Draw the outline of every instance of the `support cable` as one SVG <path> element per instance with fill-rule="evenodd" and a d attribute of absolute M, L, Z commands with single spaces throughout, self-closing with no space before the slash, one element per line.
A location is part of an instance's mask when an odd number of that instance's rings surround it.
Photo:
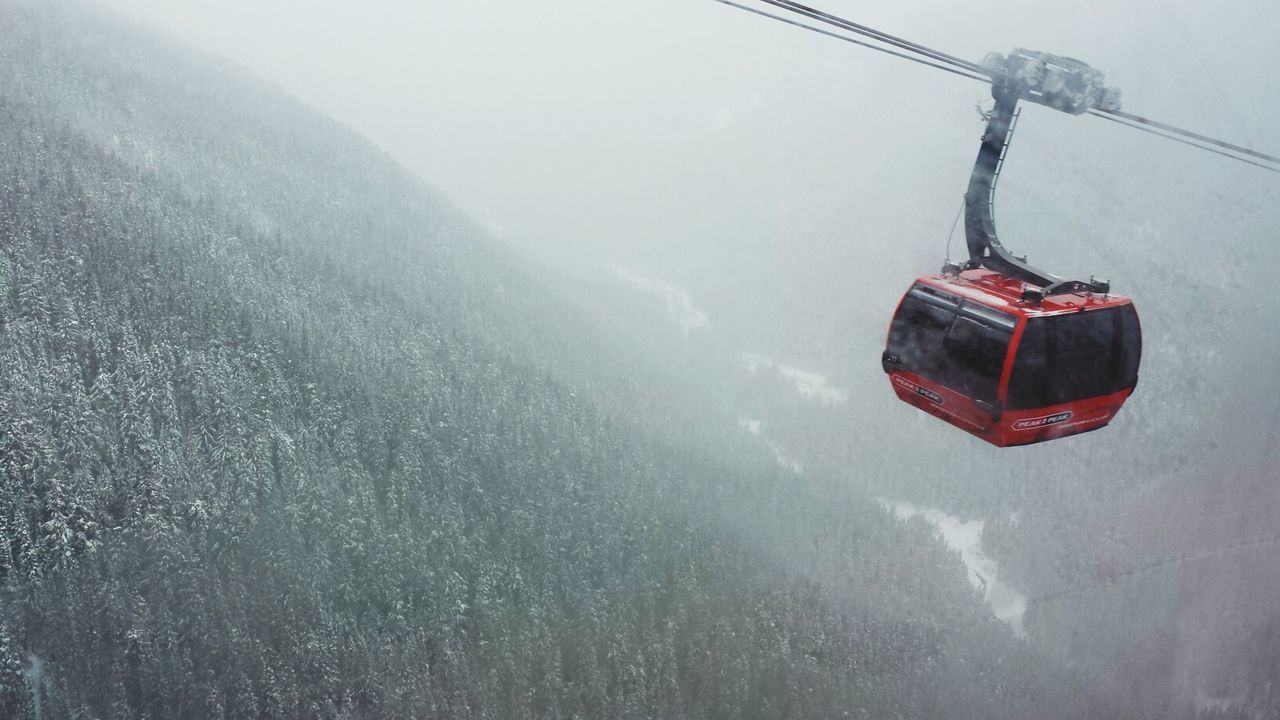
<path fill-rule="evenodd" d="M 1117 117 L 1112 113 L 1105 113 L 1100 111 L 1090 110 L 1090 114 L 1105 120 L 1127 127 L 1180 143 L 1269 171 L 1280 173 L 1280 167 L 1267 164 L 1239 156 L 1174 135 L 1165 133 L 1144 125 L 1128 122 Z"/>
<path fill-rule="evenodd" d="M 962 59 L 790 0 L 759 0 L 759 2 L 794 13 L 897 48 L 903 52 L 777 15 L 730 0 L 714 0 L 719 3 L 774 20 L 970 79 L 985 82 L 995 79 L 993 73 L 979 65 Z M 1127 112 L 1091 108 L 1088 112 L 1097 117 L 1273 172 L 1280 173 L 1280 158 Z"/>
<path fill-rule="evenodd" d="M 949 64 L 976 74 L 989 76 L 991 73 L 975 63 L 927 47 L 810 7 L 791 0 L 759 0 L 767 4 L 794 12 L 831 25 L 919 54 L 937 61 Z"/>
<path fill-rule="evenodd" d="M 1094 590 L 1101 590 L 1117 582 L 1158 571 L 1171 566 L 1189 562 L 1219 558 L 1238 551 L 1257 549 L 1280 544 L 1280 535 L 1240 541 L 1225 545 L 1157 560 L 1133 567 L 1114 575 L 1105 582 L 1091 583 L 1067 588 L 1028 599 L 1028 606 L 1048 604 L 1065 598 L 1085 594 Z"/>
<path fill-rule="evenodd" d="M 856 39 L 851 37 L 793 20 L 729 0 L 713 0 L 716 2 L 796 27 L 802 28 L 810 31 L 894 56 L 981 82 L 988 82 L 988 78 L 970 73 L 945 65 L 939 64 L 920 58 Z"/>
<path fill-rule="evenodd" d="M 965 208 L 965 201 L 963 197 L 947 238 L 945 258 L 944 265 L 950 265 L 951 262 L 950 257 L 951 242 L 961 217 Z"/>
<path fill-rule="evenodd" d="M 1280 164 L 1280 158 L 1186 130 L 1147 118 L 1118 110 L 1109 111 L 1099 110 L 1093 114 L 1104 113 L 1116 116 L 1130 122 L 1148 126 L 1210 144 L 1235 152 L 1247 155 L 1273 163 Z"/>

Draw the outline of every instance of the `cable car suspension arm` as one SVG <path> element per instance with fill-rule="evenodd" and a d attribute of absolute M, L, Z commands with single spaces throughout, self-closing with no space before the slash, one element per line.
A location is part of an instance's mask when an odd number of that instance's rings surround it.
<path fill-rule="evenodd" d="M 991 87 L 996 106 L 991 111 L 965 197 L 965 235 L 970 258 L 963 269 L 984 267 L 1036 286 L 1025 291 L 1025 299 L 1036 300 L 1059 293 L 1086 292 L 1105 294 L 1110 290 L 1108 282 L 1091 279 L 1087 282 L 1063 279 L 1027 264 L 1025 257 L 1016 256 L 1001 244 L 996 232 L 994 217 L 994 195 L 996 183 L 1011 137 L 1019 99 L 1025 91 L 1015 81 L 997 75 Z"/>
<path fill-rule="evenodd" d="M 1003 57 L 996 56 L 994 64 L 991 55 L 979 65 L 962 59 L 790 0 L 757 0 L 764 4 L 790 12 L 898 49 L 892 49 L 764 11 L 732 0 L 714 0 L 719 3 L 788 24 L 975 80 L 994 83 L 1006 75 L 1007 69 L 1002 67 Z M 1085 112 L 1098 117 L 1267 170 L 1280 173 L 1280 158 L 1140 116 L 1120 111 L 1117 92 L 1109 103 L 1066 110 L 1076 115 Z M 1091 70 L 1088 66 L 1070 59 L 1018 50 L 1013 55 L 1043 56 L 1075 65 L 1072 69 Z M 1032 95 L 1020 98 L 1062 109 L 1067 109 L 1038 97 L 1042 93 L 1032 87 Z M 1059 67 L 1056 77 L 1042 78 L 1051 82 L 1060 82 L 1063 78 Z"/>

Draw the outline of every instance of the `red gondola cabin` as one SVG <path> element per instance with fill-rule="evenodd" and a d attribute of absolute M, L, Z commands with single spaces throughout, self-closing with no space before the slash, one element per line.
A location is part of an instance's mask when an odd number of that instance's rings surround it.
<path fill-rule="evenodd" d="M 1129 297 L 1083 291 L 1028 299 L 1025 283 L 982 268 L 918 278 L 907 292 L 894 315 L 882 361 L 897 396 L 906 402 L 998 446 L 1024 445 L 1097 429 L 1109 423 L 1136 386 L 1141 349 L 1139 318 Z"/>

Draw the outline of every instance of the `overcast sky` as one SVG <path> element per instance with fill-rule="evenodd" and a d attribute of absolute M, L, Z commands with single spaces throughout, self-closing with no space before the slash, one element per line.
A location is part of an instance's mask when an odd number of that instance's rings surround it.
<path fill-rule="evenodd" d="M 618 264 L 685 286 L 712 309 L 750 288 L 770 292 L 799 313 L 841 305 L 831 268 L 854 272 L 871 257 L 893 288 L 937 267 L 982 131 L 973 106 L 990 95 L 982 85 L 739 12 L 710 0 L 562 0 L 550 3 L 377 0 L 104 0 L 111 5 L 207 50 L 231 59 L 368 136 L 514 246 L 546 259 Z M 1273 0 L 1240 0 L 1215 4 L 1159 0 L 1056 2 L 992 0 L 872 3 L 828 0 L 823 8 L 971 60 L 1018 46 L 1077 57 L 1105 71 L 1123 91 L 1125 109 L 1279 153 L 1280 84 L 1274 81 L 1279 13 Z M 1064 273 L 1116 275 L 1118 245 L 1138 227 L 1161 233 L 1199 232 L 1233 209 L 1198 210 L 1204 197 L 1248 193 L 1272 199 L 1273 176 L 1097 120 L 1032 108 L 1024 116 L 1001 190 L 999 215 L 1006 237 L 1072 232 L 1072 243 L 1010 244 Z"/>
<path fill-rule="evenodd" d="M 518 199 L 552 181 L 566 190 L 612 182 L 632 164 L 650 161 L 711 129 L 745 121 L 768 100 L 807 101 L 789 116 L 801 128 L 856 107 L 874 124 L 905 112 L 971 116 L 970 108 L 953 100 L 983 97 L 974 84 L 773 23 L 706 0 L 561 0 L 551 3 L 378 0 L 106 0 L 111 5 L 245 66 L 361 131 L 489 221 L 517 234 L 537 223 L 537 208 L 554 216 L 544 196 L 532 208 Z M 1280 16 L 1273 1 L 1219 2 L 1211 13 L 1203 2 L 1013 2 L 992 0 L 873 3 L 827 0 L 824 8 L 970 59 L 1017 45 L 1079 57 L 1103 69 L 1123 88 L 1127 107 L 1247 143 L 1280 139 L 1269 117 L 1248 117 L 1258 107 L 1275 107 L 1278 91 L 1270 70 L 1280 58 L 1272 33 Z M 887 99 L 908 103 L 898 108 L 880 103 L 878 81 L 911 88 Z M 762 135 L 761 146 L 786 140 Z"/>

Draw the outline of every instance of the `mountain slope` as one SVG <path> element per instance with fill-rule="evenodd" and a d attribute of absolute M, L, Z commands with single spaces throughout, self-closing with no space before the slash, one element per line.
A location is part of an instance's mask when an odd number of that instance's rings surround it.
<path fill-rule="evenodd" d="M 815 498 L 766 461 L 750 471 L 720 461 L 729 451 L 639 434 L 612 412 L 607 390 L 579 395 L 565 383 L 561 333 L 533 278 L 431 192 L 345 133 L 267 90 L 77 3 L 8 2 L 0 19 L 7 38 L 0 90 L 0 552 L 0 703 L 19 717 L 354 717 L 640 717 L 1025 716 L 1048 703 L 1080 715 L 1096 709 L 1074 676 L 1013 641 L 965 588 L 956 563 L 936 548 L 902 553 L 925 528 L 899 524 L 866 503 Z"/>
<path fill-rule="evenodd" d="M 582 386 L 634 424 L 669 430 L 674 436 L 704 433 L 704 424 L 687 418 L 681 398 L 705 397 L 709 392 L 686 377 L 631 358 L 631 348 L 601 331 L 596 322 L 550 295 L 514 256 L 449 204 L 443 194 L 406 171 L 363 138 L 259 80 L 117 18 L 90 2 L 37 3 L 11 0 L 0 25 L 5 35 L 3 83 L 45 121 L 56 121 L 133 168 L 152 176 L 243 234 L 251 231 L 331 262 L 444 318 L 470 334 L 488 336 L 495 351 L 511 357 L 539 357 L 560 380 Z M 599 372 L 605 363 L 645 383 L 644 392 Z M 719 406 L 709 399 L 701 407 Z"/>

